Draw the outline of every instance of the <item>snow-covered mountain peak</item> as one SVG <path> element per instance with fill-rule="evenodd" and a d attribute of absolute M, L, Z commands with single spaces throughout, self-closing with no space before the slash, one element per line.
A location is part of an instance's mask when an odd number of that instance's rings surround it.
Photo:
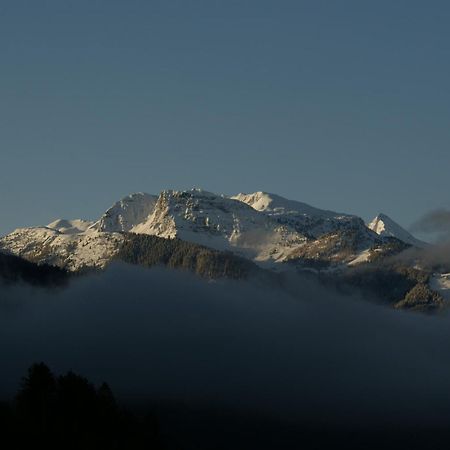
<path fill-rule="evenodd" d="M 380 213 L 367 225 L 368 228 L 376 233 L 382 237 L 391 237 L 396 238 L 408 244 L 421 248 L 428 245 L 424 242 L 419 240 L 393 220 L 388 216 L 386 214 Z"/>
<path fill-rule="evenodd" d="M 146 221 L 130 229 L 135 233 L 148 234 L 168 238 L 178 238 L 219 249 L 232 249 L 249 257 L 263 259 L 277 259 L 281 257 L 287 247 L 303 243 L 305 239 L 303 235 L 288 227 L 280 224 L 266 215 L 255 210 L 245 203 L 206 191 L 197 189 L 182 191 L 165 190 L 161 193 L 153 212 Z"/>
<path fill-rule="evenodd" d="M 275 194 L 259 191 L 250 194 L 240 193 L 230 198 L 238 200 L 247 204 L 255 210 L 272 214 L 304 214 L 310 216 L 325 218 L 348 216 L 347 214 L 343 214 L 327 210 L 320 209 L 299 201 L 290 200 Z"/>
<path fill-rule="evenodd" d="M 221 194 L 217 194 L 203 189 L 201 188 L 196 187 L 186 190 L 175 190 L 167 189 L 162 191 L 159 197 L 163 197 L 168 198 L 168 197 L 179 198 L 184 198 L 189 197 L 193 199 L 208 199 L 227 198 Z"/>
<path fill-rule="evenodd" d="M 117 202 L 103 214 L 99 220 L 93 224 L 91 228 L 101 231 L 110 232 L 126 232 L 131 230 L 137 224 L 141 223 L 146 220 L 151 213 L 152 213 L 158 199 L 158 196 L 145 193 L 139 192 L 127 196 Z"/>
<path fill-rule="evenodd" d="M 58 231 L 63 234 L 75 234 L 84 233 L 87 229 L 93 225 L 93 222 L 80 219 L 70 220 L 62 219 L 58 219 L 47 225 L 47 228 Z"/>
<path fill-rule="evenodd" d="M 281 224 L 286 225 L 311 238 L 316 238 L 335 231 L 351 229 L 359 230 L 366 229 L 364 222 L 359 218 L 355 216 L 317 208 L 311 206 L 305 203 L 284 198 L 278 195 L 260 191 L 249 194 L 239 194 L 231 198 L 247 204 L 256 210 L 268 216 L 277 221 Z"/>

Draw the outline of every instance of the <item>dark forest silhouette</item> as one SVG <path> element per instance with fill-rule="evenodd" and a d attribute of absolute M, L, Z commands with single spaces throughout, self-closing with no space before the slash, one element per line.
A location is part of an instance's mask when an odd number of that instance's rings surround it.
<path fill-rule="evenodd" d="M 352 450 L 402 449 L 417 450 L 425 448 L 442 449 L 447 448 L 450 431 L 449 427 L 435 426 L 413 427 L 400 421 L 387 428 L 378 428 L 376 422 L 367 427 L 351 427 L 336 423 L 315 423 L 308 420 L 292 421 L 280 421 L 255 412 L 209 407 L 191 407 L 179 404 L 154 405 L 165 422 L 165 432 L 161 438 L 157 420 L 149 407 L 139 408 L 139 413 L 129 411 L 119 406 L 106 382 L 96 387 L 85 378 L 72 372 L 56 377 L 44 363 L 37 363 L 30 367 L 13 402 L 0 404 L 0 447 L 10 450 L 20 449 L 117 450 L 127 449 L 172 450 L 251 450 L 325 450 L 343 447 Z"/>
<path fill-rule="evenodd" d="M 47 287 L 62 286 L 66 284 L 68 280 L 68 273 L 64 270 L 58 267 L 45 264 L 36 264 L 23 258 L 13 255 L 3 253 L 0 249 L 0 285 L 8 285 L 22 282 L 34 285 Z"/>
<path fill-rule="evenodd" d="M 155 418 L 149 414 L 139 417 L 119 407 L 109 386 L 105 383 L 97 388 L 85 378 L 72 372 L 56 377 L 44 363 L 32 364 L 23 380 L 15 401 L 11 404 L 3 404 L 0 408 L 0 430 L 3 442 L 9 444 L 3 448 L 84 449 L 159 449 L 157 423 Z"/>

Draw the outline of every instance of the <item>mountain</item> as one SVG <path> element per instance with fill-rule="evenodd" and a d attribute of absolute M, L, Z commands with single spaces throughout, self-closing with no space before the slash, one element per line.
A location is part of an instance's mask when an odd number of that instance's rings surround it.
<path fill-rule="evenodd" d="M 386 238 L 395 238 L 407 244 L 420 248 L 424 248 L 429 245 L 415 238 L 412 234 L 407 231 L 385 214 L 379 213 L 367 226 L 368 228 L 376 233 L 380 236 Z"/>
<path fill-rule="evenodd" d="M 185 191 L 167 190 L 157 195 L 142 193 L 132 194 L 118 201 L 94 222 L 59 219 L 46 226 L 18 229 L 0 239 L 0 249 L 38 263 L 58 266 L 71 271 L 77 271 L 87 268 L 103 268 L 116 257 L 125 241 L 124 233 L 154 236 L 167 239 L 176 238 L 220 251 L 231 251 L 237 255 L 253 261 L 264 267 L 286 269 L 295 263 L 301 266 L 304 262 L 340 266 L 365 263 L 373 254 L 382 255 L 386 244 L 385 237 L 394 237 L 410 244 L 414 238 L 394 223 L 379 220 L 373 227 L 367 227 L 360 217 L 316 208 L 301 202 L 289 200 L 274 194 L 258 192 L 227 197 L 199 189 Z"/>
<path fill-rule="evenodd" d="M 96 222 L 90 225 L 86 222 L 81 226 L 79 221 L 58 220 L 46 227 L 35 227 L 19 229 L 0 239 L 0 247 L 12 253 L 33 261 L 61 266 L 73 272 L 87 267 L 102 268 L 117 254 L 124 239 L 123 232 L 152 235 L 169 239 L 177 238 L 223 251 L 230 250 L 239 255 L 262 263 L 279 261 L 286 257 L 292 249 L 307 242 L 305 237 L 289 227 L 283 225 L 256 211 L 245 203 L 198 189 L 193 189 L 188 191 L 163 191 L 158 197 L 143 193 L 133 194 L 117 202 L 102 215 Z"/>
<path fill-rule="evenodd" d="M 165 190 L 158 196 L 142 193 L 133 194 L 117 202 L 102 215 L 89 229 L 101 232 L 117 233 L 128 232 L 158 236 L 170 239 L 176 238 L 221 250 L 232 250 L 242 256 L 261 261 L 282 259 L 289 253 L 290 249 L 306 240 L 301 234 L 259 213 L 244 203 L 199 189 L 185 191 Z"/>
<path fill-rule="evenodd" d="M 316 208 L 304 203 L 286 199 L 274 194 L 259 192 L 228 197 L 199 189 L 182 191 L 166 190 L 157 195 L 137 193 L 125 197 L 114 204 L 95 221 L 58 219 L 45 226 L 20 228 L 0 238 L 0 252 L 7 253 L 9 258 L 20 257 L 16 262 L 10 259 L 8 265 L 0 261 L 0 279 L 3 271 L 7 279 L 21 279 L 22 265 L 25 272 L 38 273 L 43 266 L 42 278 L 46 279 L 45 271 L 52 265 L 70 272 L 100 269 L 117 260 L 148 267 L 156 265 L 192 271 L 200 276 L 212 279 L 223 277 L 243 279 L 258 272 L 265 281 L 280 276 L 279 271 L 315 273 L 321 281 L 332 283 L 339 287 L 360 290 L 369 297 L 374 295 L 399 308 L 426 311 L 442 309 L 448 296 L 448 280 L 442 275 L 403 260 L 389 257 L 400 253 L 411 246 L 423 248 L 426 244 L 418 240 L 387 216 L 380 213 L 368 226 L 360 217 Z"/>

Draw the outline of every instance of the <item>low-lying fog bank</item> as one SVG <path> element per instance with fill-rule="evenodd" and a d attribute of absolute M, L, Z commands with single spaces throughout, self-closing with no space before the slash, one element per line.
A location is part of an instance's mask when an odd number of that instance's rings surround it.
<path fill-rule="evenodd" d="M 126 266 L 114 266 L 102 274 L 77 279 L 67 288 L 52 291 L 19 286 L 2 289 L 0 296 L 0 352 L 2 363 L 0 386 L 1 395 L 6 399 L 16 392 L 18 381 L 32 362 L 44 361 L 58 373 L 72 369 L 97 382 L 107 380 L 119 398 L 132 402 L 160 399 L 252 410 L 289 420 L 306 419 L 311 422 L 366 426 L 428 424 L 435 426 L 450 423 L 450 321 L 448 317 L 435 317 L 404 313 L 373 305 L 360 299 L 343 297 L 310 281 L 298 282 L 296 297 L 258 285 L 226 281 L 206 282 L 188 274 L 158 269 L 148 270 Z"/>

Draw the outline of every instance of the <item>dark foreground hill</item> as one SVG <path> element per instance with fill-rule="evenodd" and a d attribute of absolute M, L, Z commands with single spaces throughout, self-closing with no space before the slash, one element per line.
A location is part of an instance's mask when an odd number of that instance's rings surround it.
<path fill-rule="evenodd" d="M 67 281 L 68 276 L 66 271 L 57 267 L 43 264 L 43 265 L 36 264 L 16 256 L 3 253 L 0 253 L 0 285 L 7 285 L 22 282 L 37 286 L 49 286 L 47 287 L 62 285 Z"/>
<path fill-rule="evenodd" d="M 158 438 L 158 431 L 155 418 L 148 414 L 138 417 L 118 405 L 109 386 L 105 383 L 97 387 L 83 377 L 71 372 L 56 377 L 43 362 L 31 366 L 23 379 L 19 390 L 14 401 L 0 404 L 0 444 L 2 448 L 15 449 L 43 449 L 104 450 L 108 449 L 127 450 L 141 449 L 156 450 L 161 448 Z"/>

